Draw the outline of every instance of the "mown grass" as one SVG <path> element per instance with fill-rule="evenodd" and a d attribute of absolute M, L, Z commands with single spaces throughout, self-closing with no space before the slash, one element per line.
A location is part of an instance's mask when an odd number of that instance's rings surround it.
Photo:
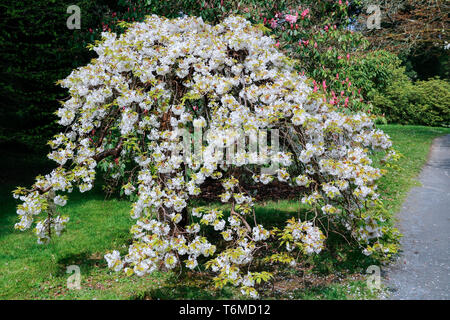
<path fill-rule="evenodd" d="M 11 171 L 0 188 L 0 284 L 0 299 L 227 299 L 240 297 L 234 288 L 215 290 L 204 274 L 195 275 L 158 272 L 142 278 L 128 276 L 108 270 L 103 255 L 113 248 L 125 253 L 131 240 L 128 230 L 134 222 L 129 216 L 130 202 L 113 198 L 106 201 L 98 189 L 86 194 L 74 193 L 62 211 L 71 217 L 67 232 L 47 245 L 38 245 L 32 232 L 19 232 L 12 229 L 17 220 L 14 201 L 10 193 L 17 184 L 28 185 L 33 181 L 31 176 L 40 167 L 46 167 L 49 163 L 36 161 L 31 157 L 20 158 L 12 153 L 2 158 L 3 170 Z M 351 250 L 336 239 L 334 248 L 304 262 L 302 270 L 286 269 L 286 281 L 278 281 L 263 298 L 310 299 L 351 299 L 376 298 L 378 294 L 367 289 L 363 275 L 365 268 L 373 262 L 355 250 Z M 391 136 L 398 151 L 404 155 L 399 162 L 400 170 L 392 170 L 379 182 L 379 188 L 391 214 L 398 211 L 410 188 L 417 184 L 416 177 L 426 160 L 431 142 L 437 136 L 450 133 L 450 129 L 388 125 L 379 127 Z M 293 201 L 281 200 L 257 204 L 257 213 L 262 219 L 277 223 L 299 213 L 299 206 Z M 71 275 L 65 272 L 69 265 L 79 265 L 81 273 L 81 290 L 71 290 L 67 289 L 67 279 Z"/>

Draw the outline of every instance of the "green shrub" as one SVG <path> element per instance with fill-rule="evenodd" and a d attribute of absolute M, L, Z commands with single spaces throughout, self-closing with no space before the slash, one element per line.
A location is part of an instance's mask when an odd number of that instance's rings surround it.
<path fill-rule="evenodd" d="M 401 66 L 402 62 L 396 54 L 383 50 L 377 50 L 375 51 L 367 51 L 355 57 L 354 61 L 346 70 L 349 77 L 356 87 L 361 88 L 364 98 L 368 101 L 372 101 L 376 93 L 384 92 L 387 88 L 393 85 L 393 83 L 397 81 L 404 82 L 409 80 L 405 72 L 405 68 Z"/>
<path fill-rule="evenodd" d="M 394 82 L 392 86 L 387 88 L 385 92 L 375 94 L 373 102 L 377 113 L 384 114 L 388 122 L 392 123 L 407 124 L 417 124 L 431 126 L 450 126 L 450 81 L 437 78 L 433 78 L 426 81 L 419 81 L 415 83 L 402 80 Z"/>
<path fill-rule="evenodd" d="M 415 85 L 415 94 L 413 94 L 414 102 L 418 107 L 421 112 L 421 118 L 422 124 L 433 126 L 450 126 L 450 82 L 447 80 L 443 80 L 438 78 L 434 78 L 426 81 L 418 81 Z"/>

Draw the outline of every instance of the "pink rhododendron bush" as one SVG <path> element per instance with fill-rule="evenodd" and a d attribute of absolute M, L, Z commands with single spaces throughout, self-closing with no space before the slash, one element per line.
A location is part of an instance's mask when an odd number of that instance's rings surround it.
<path fill-rule="evenodd" d="M 77 69 L 59 83 L 70 92 L 70 97 L 57 112 L 59 122 L 66 129 L 49 142 L 52 150 L 48 156 L 59 164 L 50 174 L 38 176 L 32 188 L 18 188 L 13 195 L 22 201 L 17 210 L 20 220 L 15 226 L 24 231 L 34 226 L 39 243 L 47 243 L 54 234 L 60 235 L 70 218 L 59 215 L 57 207 L 66 205 L 67 195 L 77 188 L 84 193 L 93 187 L 97 167 L 103 169 L 109 176 L 122 184 L 123 192 L 133 200 L 131 216 L 137 223 L 130 229 L 134 239 L 125 255 L 116 250 L 104 255 L 110 268 L 139 276 L 161 269 L 207 267 L 218 287 L 228 284 L 239 286 L 244 294 L 257 297 L 256 285 L 271 278 L 272 273 L 256 269 L 259 259 L 267 266 L 280 263 L 294 265 L 303 257 L 320 254 L 327 244 L 327 236 L 331 231 L 340 234 L 367 255 L 389 255 L 396 249 L 379 240 L 392 229 L 385 227 L 376 182 L 385 171 L 373 166 L 369 156 L 372 151 L 385 151 L 385 162 L 397 158 L 388 136 L 374 127 L 373 118 L 365 114 L 350 115 L 337 112 L 311 86 L 312 81 L 294 71 L 291 60 L 278 51 L 273 40 L 241 17 L 230 17 L 217 26 L 208 25 L 199 18 L 181 18 L 170 20 L 152 15 L 141 23 L 133 23 L 124 34 L 103 33 L 103 37 L 93 48 L 99 56 L 88 65 Z M 255 213 L 253 196 L 243 188 L 243 179 L 259 186 L 275 180 L 303 190 L 297 198 L 306 213 L 290 219 L 281 228 L 262 224 Z M 193 199 L 201 193 L 201 185 L 210 178 L 221 182 L 224 192 L 219 195 L 227 210 L 195 205 Z"/>

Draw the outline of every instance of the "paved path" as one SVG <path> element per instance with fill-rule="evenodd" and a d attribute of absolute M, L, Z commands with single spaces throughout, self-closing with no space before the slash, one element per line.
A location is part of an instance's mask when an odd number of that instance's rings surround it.
<path fill-rule="evenodd" d="M 398 216 L 399 220 L 399 228 L 404 236 L 401 241 L 403 252 L 397 262 L 387 270 L 384 281 L 390 290 L 390 299 L 450 299 L 450 134 L 434 140 L 428 160 L 419 177 L 422 186 L 412 188 Z"/>

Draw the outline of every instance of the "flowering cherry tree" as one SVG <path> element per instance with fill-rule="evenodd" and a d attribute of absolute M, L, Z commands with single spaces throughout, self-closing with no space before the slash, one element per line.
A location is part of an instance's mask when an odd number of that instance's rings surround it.
<path fill-rule="evenodd" d="M 339 112 L 312 89 L 312 81 L 294 71 L 292 61 L 276 49 L 275 41 L 241 17 L 232 16 L 215 26 L 204 23 L 201 18 L 187 17 L 170 20 L 154 15 L 139 23 L 131 24 L 122 36 L 106 32 L 93 48 L 99 56 L 88 65 L 77 69 L 59 83 L 70 91 L 70 97 L 57 112 L 59 123 L 67 129 L 49 141 L 52 150 L 48 156 L 59 164 L 50 174 L 38 176 L 32 188 L 18 188 L 13 195 L 22 201 L 17 210 L 20 220 L 15 227 L 24 231 L 34 225 L 39 244 L 48 242 L 53 234 L 60 234 L 70 218 L 58 214 L 57 207 L 66 205 L 68 194 L 76 187 L 83 193 L 93 187 L 97 167 L 103 168 L 110 176 L 123 182 L 123 192 L 134 199 L 130 215 L 137 221 L 131 230 L 134 239 L 125 256 L 115 250 L 105 255 L 109 268 L 141 276 L 160 268 L 186 267 L 193 270 L 201 263 L 212 271 L 217 286 L 228 284 L 239 286 L 244 294 L 257 297 L 256 284 L 271 279 L 271 273 L 253 269 L 251 262 L 257 259 L 270 263 L 295 264 L 299 256 L 317 254 L 325 247 L 328 232 L 347 233 L 366 255 L 393 250 L 378 240 L 388 231 L 383 225 L 383 218 L 375 208 L 379 205 L 376 183 L 384 171 L 373 166 L 368 152 L 375 150 L 386 152 L 385 161 L 397 158 L 388 136 L 374 127 L 373 118 L 365 114 L 347 115 Z M 261 225 L 254 209 L 254 200 L 241 184 L 243 177 L 250 177 L 254 184 L 267 184 L 274 180 L 293 186 L 303 186 L 298 199 L 312 213 L 303 219 L 290 218 L 283 229 Z M 229 206 L 230 214 L 214 208 L 193 206 L 191 199 L 201 193 L 201 186 L 207 178 L 218 179 L 224 187 L 220 199 Z M 267 131 L 276 132 L 280 140 L 269 145 L 259 144 L 259 150 L 239 148 L 239 141 L 253 141 Z M 194 153 L 190 152 L 190 138 L 203 131 L 208 132 Z M 268 253 L 268 245 L 281 245 L 282 250 Z M 210 231 L 215 237 L 205 235 L 204 230 Z"/>

